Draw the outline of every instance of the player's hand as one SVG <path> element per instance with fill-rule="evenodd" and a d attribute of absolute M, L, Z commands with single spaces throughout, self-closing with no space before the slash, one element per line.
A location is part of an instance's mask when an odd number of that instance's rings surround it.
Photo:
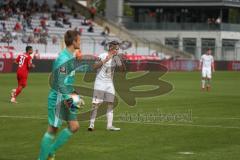
<path fill-rule="evenodd" d="M 109 55 L 101 62 L 105 63 L 109 61 L 113 56 L 112 54 Z"/>
<path fill-rule="evenodd" d="M 35 64 L 32 64 L 31 67 L 34 68 L 36 67 Z"/>
<path fill-rule="evenodd" d="M 78 109 L 78 107 L 74 105 L 73 100 L 74 99 L 70 98 L 66 100 L 65 99 L 64 103 L 67 108 L 72 111 L 76 111 L 74 110 Z"/>
<path fill-rule="evenodd" d="M 82 98 L 83 97 L 81 97 L 77 105 L 78 110 L 79 109 L 84 108 L 85 102 Z"/>
<path fill-rule="evenodd" d="M 81 60 L 82 58 L 82 54 L 80 50 L 77 50 L 75 53 L 76 58 L 77 60 Z"/>
<path fill-rule="evenodd" d="M 117 54 L 117 56 L 122 60 L 124 60 L 124 54 L 122 53 Z"/>
<path fill-rule="evenodd" d="M 80 106 L 84 106 L 85 105 L 85 101 L 81 98 L 79 102 L 79 104 Z"/>

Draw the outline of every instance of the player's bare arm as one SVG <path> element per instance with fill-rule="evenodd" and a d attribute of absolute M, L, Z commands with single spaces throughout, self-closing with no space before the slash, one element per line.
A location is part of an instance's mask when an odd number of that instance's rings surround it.
<path fill-rule="evenodd" d="M 114 55 L 110 55 L 108 56 L 103 60 L 98 59 L 94 65 L 93 63 L 93 69 L 95 70 L 102 67 L 102 65 L 109 61 L 112 57 Z"/>
<path fill-rule="evenodd" d="M 126 67 L 124 61 L 123 63 L 123 59 L 122 56 L 124 55 L 119 54 L 115 56 L 114 55 L 114 60 L 115 60 L 118 67 L 121 72 L 122 72 L 126 71 Z"/>
<path fill-rule="evenodd" d="M 27 66 L 30 68 L 35 68 L 35 64 L 32 64 L 32 63 Z"/>
<path fill-rule="evenodd" d="M 118 66 L 120 71 L 122 72 L 126 71 L 126 67 L 124 63 L 123 62 L 121 66 Z"/>
<path fill-rule="evenodd" d="M 96 70 L 102 66 L 103 64 L 103 60 L 102 62 L 99 58 L 95 63 L 94 65 L 93 63 L 93 69 Z"/>
<path fill-rule="evenodd" d="M 213 72 L 215 72 L 215 69 L 214 62 L 212 62 L 211 67 Z"/>
<path fill-rule="evenodd" d="M 30 69 L 31 68 L 35 68 L 35 65 L 33 64 L 31 58 L 28 63 L 28 68 Z"/>
<path fill-rule="evenodd" d="M 19 58 L 15 59 L 14 63 L 18 65 L 19 64 L 17 59 Z"/>
<path fill-rule="evenodd" d="M 202 68 L 202 60 L 200 60 L 199 63 L 199 68 L 197 69 L 201 70 Z"/>
<path fill-rule="evenodd" d="M 120 55 L 120 59 L 122 63 L 122 65 L 120 67 L 120 71 L 124 72 L 125 70 L 126 72 L 126 66 L 123 59 L 123 55 Z"/>

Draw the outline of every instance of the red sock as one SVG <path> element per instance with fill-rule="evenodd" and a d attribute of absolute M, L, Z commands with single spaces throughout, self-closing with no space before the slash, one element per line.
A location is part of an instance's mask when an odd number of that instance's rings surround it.
<path fill-rule="evenodd" d="M 20 94 L 22 90 L 22 86 L 18 86 L 18 88 L 16 90 L 15 97 L 16 97 Z"/>

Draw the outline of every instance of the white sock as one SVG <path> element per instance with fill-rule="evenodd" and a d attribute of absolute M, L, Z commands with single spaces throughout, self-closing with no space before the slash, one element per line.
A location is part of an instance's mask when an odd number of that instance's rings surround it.
<path fill-rule="evenodd" d="M 106 117 L 107 115 L 107 128 L 111 128 L 112 127 L 113 119 L 113 106 L 114 105 L 110 104 L 108 106 Z"/>
<path fill-rule="evenodd" d="M 98 106 L 97 105 L 93 105 L 91 114 L 90 119 L 90 126 L 88 127 L 94 128 L 95 118 L 96 120 Z"/>
<path fill-rule="evenodd" d="M 205 88 L 205 80 L 202 80 L 202 88 Z"/>

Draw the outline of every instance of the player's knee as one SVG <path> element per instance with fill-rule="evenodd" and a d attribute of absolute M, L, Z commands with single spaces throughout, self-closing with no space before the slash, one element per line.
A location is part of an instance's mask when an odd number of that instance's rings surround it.
<path fill-rule="evenodd" d="M 48 132 L 48 133 L 52 134 L 56 134 L 58 130 L 58 128 L 51 126 L 49 126 L 47 130 Z"/>
<path fill-rule="evenodd" d="M 112 102 L 108 102 L 108 107 L 109 109 L 113 109 L 113 103 Z"/>
<path fill-rule="evenodd" d="M 113 113 L 113 103 L 109 102 L 108 104 L 107 113 Z"/>
<path fill-rule="evenodd" d="M 69 129 L 72 130 L 70 131 L 74 133 L 78 131 L 80 127 L 81 126 L 77 123 L 73 123 L 75 124 L 71 124 L 69 127 Z"/>
<path fill-rule="evenodd" d="M 92 105 L 92 109 L 95 110 L 97 110 L 98 109 L 100 104 L 94 103 Z"/>

